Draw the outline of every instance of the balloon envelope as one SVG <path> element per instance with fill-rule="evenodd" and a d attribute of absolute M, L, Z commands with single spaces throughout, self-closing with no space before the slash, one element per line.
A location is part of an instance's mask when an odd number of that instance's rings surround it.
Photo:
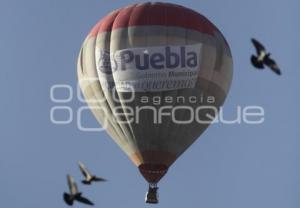
<path fill-rule="evenodd" d="M 229 46 L 221 33 L 207 18 L 192 10 L 181 6 L 168 3 L 141 3 L 122 8 L 112 12 L 102 19 L 91 31 L 83 43 L 78 60 L 78 73 L 79 83 L 86 100 L 96 118 L 114 140 L 140 170 L 142 174 L 149 183 L 157 183 L 176 159 L 202 134 L 211 122 L 224 101 L 230 87 L 232 76 L 232 58 Z"/>

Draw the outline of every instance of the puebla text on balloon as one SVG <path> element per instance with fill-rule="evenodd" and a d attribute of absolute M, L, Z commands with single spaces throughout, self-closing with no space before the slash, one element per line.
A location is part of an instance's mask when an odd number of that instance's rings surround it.
<path fill-rule="evenodd" d="M 121 70 L 133 69 L 142 70 L 153 69 L 162 70 L 166 69 L 187 68 L 197 68 L 198 64 L 198 54 L 200 50 L 198 45 L 198 47 L 192 46 L 177 46 L 155 47 L 119 50 L 114 53 L 110 53 L 100 50 L 98 70 L 103 73 L 110 74 L 116 71 Z"/>

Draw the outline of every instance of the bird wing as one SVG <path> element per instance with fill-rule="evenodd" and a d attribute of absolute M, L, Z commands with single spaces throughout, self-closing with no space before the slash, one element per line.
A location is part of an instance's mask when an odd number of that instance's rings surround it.
<path fill-rule="evenodd" d="M 108 180 L 105 179 L 100 177 L 94 176 L 93 180 L 96 181 L 102 181 L 103 182 Z"/>
<path fill-rule="evenodd" d="M 280 69 L 274 60 L 268 57 L 266 57 L 264 61 L 265 64 L 274 72 L 278 75 L 281 75 L 281 73 Z"/>
<path fill-rule="evenodd" d="M 86 178 L 91 177 L 91 174 L 84 165 L 84 164 L 79 161 L 78 162 L 78 163 L 80 170 L 84 176 Z"/>
<path fill-rule="evenodd" d="M 67 175 L 68 184 L 70 191 L 71 194 L 74 195 L 78 193 L 78 189 L 76 184 L 72 176 L 71 175 Z"/>
<path fill-rule="evenodd" d="M 93 206 L 95 204 L 92 202 L 88 199 L 84 197 L 80 196 L 79 196 L 75 198 L 77 199 L 76 200 L 82 203 Z"/>
<path fill-rule="evenodd" d="M 256 50 L 257 55 L 259 56 L 261 53 L 266 51 L 264 46 L 258 41 L 256 39 L 252 38 L 251 40 Z"/>

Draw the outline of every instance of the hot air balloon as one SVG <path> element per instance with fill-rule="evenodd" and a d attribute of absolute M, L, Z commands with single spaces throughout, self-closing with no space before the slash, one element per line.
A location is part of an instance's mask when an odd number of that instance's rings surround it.
<path fill-rule="evenodd" d="M 217 27 L 202 15 L 186 7 L 169 3 L 162 3 L 156 2 L 135 4 L 113 11 L 96 24 L 86 38 L 81 48 L 78 60 L 78 74 L 79 84 L 86 101 L 99 123 L 104 126 L 107 132 L 138 168 L 142 175 L 149 184 L 149 190 L 146 196 L 146 203 L 158 203 L 157 194 L 157 184 L 175 161 L 205 130 L 213 120 L 219 109 L 223 104 L 231 84 L 233 63 L 229 45 Z"/>

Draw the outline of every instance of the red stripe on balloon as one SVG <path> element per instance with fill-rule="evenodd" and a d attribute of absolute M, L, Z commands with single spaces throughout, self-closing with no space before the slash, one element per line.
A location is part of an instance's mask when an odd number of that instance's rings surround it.
<path fill-rule="evenodd" d="M 111 31 L 112 29 L 112 27 L 116 17 L 122 9 L 120 9 L 112 12 L 101 20 L 94 26 L 89 35 L 90 36 L 98 36 L 96 35 L 100 32 L 107 31 Z"/>
<path fill-rule="evenodd" d="M 105 17 L 94 27 L 90 33 L 90 36 L 96 36 L 100 32 L 109 32 L 115 29 L 130 27 L 135 26 L 152 26 L 156 25 L 161 26 L 167 26 L 180 27 L 184 28 L 198 31 L 205 34 L 214 35 L 217 30 L 215 26 L 208 20 L 203 16 L 196 12 L 190 9 L 177 5 L 170 4 L 166 3 L 146 3 L 137 5 L 137 4 L 127 7 L 121 9 L 113 12 Z"/>

